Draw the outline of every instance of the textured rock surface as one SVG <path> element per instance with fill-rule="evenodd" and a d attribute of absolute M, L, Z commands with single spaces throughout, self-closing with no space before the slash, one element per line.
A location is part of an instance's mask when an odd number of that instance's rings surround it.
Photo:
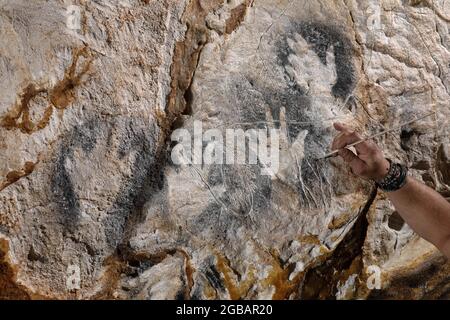
<path fill-rule="evenodd" d="M 450 84 L 450 4 L 444 1 L 300 0 L 295 1 L 253 0 L 75 1 L 81 10 L 81 30 L 66 28 L 66 4 L 62 1 L 0 1 L 0 276 L 0 298 L 166 299 L 185 298 L 209 299 L 268 298 L 278 299 L 423 298 L 450 298 L 449 264 L 433 247 L 412 232 L 381 193 L 376 194 L 369 183 L 356 179 L 338 159 L 317 162 L 313 159 L 325 153 L 334 133 L 330 126 L 335 118 L 346 122 L 368 135 L 434 110 L 437 114 L 378 140 L 390 158 L 408 163 L 413 175 L 450 198 L 449 88 Z M 280 172 L 275 176 L 260 175 L 260 165 L 174 165 L 170 159 L 170 134 L 178 127 L 192 132 L 195 120 L 202 121 L 203 129 L 281 128 L 288 136 L 280 145 Z M 379 274 L 379 290 L 370 285 Z"/>

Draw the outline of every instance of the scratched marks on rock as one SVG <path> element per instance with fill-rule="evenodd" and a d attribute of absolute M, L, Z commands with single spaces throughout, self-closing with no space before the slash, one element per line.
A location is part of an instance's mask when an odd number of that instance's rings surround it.
<path fill-rule="evenodd" d="M 237 109 L 244 130 L 253 127 L 280 127 L 280 123 L 286 121 L 289 149 L 299 139 L 304 149 L 298 156 L 298 169 L 286 170 L 292 173 L 299 170 L 296 183 L 286 181 L 296 189 L 304 208 L 326 208 L 334 194 L 329 179 L 333 174 L 329 163 L 315 161 L 330 145 L 333 133 L 329 124 L 325 124 L 324 120 L 342 115 L 342 110 L 337 109 L 338 104 L 346 106 L 352 103 L 352 92 L 356 85 L 356 77 L 352 57 L 352 46 L 345 34 L 335 27 L 311 23 L 290 22 L 283 36 L 275 41 L 272 49 L 276 54 L 276 59 L 266 59 L 263 72 L 255 74 L 242 72 L 240 76 L 234 76 L 227 94 L 232 97 L 229 107 Z M 234 192 L 228 187 L 228 192 Z M 268 111 L 271 116 L 267 118 Z"/>
<path fill-rule="evenodd" d="M 158 128 L 144 121 L 119 117 L 113 120 L 94 118 L 72 129 L 60 144 L 55 160 L 51 185 L 54 201 L 57 205 L 62 221 L 69 232 L 76 232 L 83 214 L 91 214 L 86 203 L 99 207 L 94 213 L 101 217 L 107 242 L 112 249 L 122 242 L 127 229 L 127 224 L 139 218 L 139 212 L 142 205 L 161 189 L 165 188 L 164 168 L 166 164 L 164 152 L 159 148 Z M 231 109 L 236 117 L 223 120 L 225 126 L 234 126 L 236 122 L 248 124 L 237 124 L 243 129 L 267 127 L 271 125 L 279 128 L 284 117 L 287 122 L 288 141 L 291 145 L 299 138 L 303 139 L 304 151 L 298 162 L 298 178 L 292 186 L 302 208 L 308 209 L 327 208 L 334 192 L 328 179 L 333 173 L 329 163 L 312 161 L 328 148 L 332 135 L 331 130 L 319 122 L 327 105 L 317 105 L 310 88 L 303 87 L 300 80 L 295 78 L 290 71 L 294 66 L 295 46 L 292 42 L 296 35 L 300 35 L 311 47 L 324 69 L 337 76 L 327 92 L 330 97 L 345 102 L 355 86 L 355 73 L 352 61 L 352 49 L 344 34 L 330 27 L 311 24 L 292 23 L 286 35 L 273 44 L 276 55 L 267 67 L 280 70 L 278 87 L 274 87 L 266 77 L 257 80 L 255 74 L 243 72 L 230 78 L 229 104 L 222 107 Z M 230 241 L 230 230 L 237 230 L 241 227 L 257 231 L 274 221 L 272 210 L 274 183 L 269 177 L 260 175 L 259 165 L 219 165 L 210 167 L 205 181 L 218 191 L 222 185 L 224 192 L 216 193 L 217 199 L 209 198 L 206 207 L 184 226 L 191 233 L 211 243 L 226 243 Z M 198 281 L 208 282 L 218 291 L 224 291 L 217 269 L 206 267 L 198 275 L 192 291 L 193 296 L 201 296 Z M 94 185 L 83 185 L 83 161 L 93 166 L 97 165 L 100 171 L 93 170 L 95 179 L 100 177 L 111 190 L 95 190 Z M 95 199 L 102 203 L 96 204 L 85 190 L 91 188 L 93 193 L 97 192 Z M 189 234 L 183 232 L 182 242 L 189 243 Z M 331 64 L 330 51 L 334 57 Z M 87 182 L 92 177 L 85 177 Z"/>

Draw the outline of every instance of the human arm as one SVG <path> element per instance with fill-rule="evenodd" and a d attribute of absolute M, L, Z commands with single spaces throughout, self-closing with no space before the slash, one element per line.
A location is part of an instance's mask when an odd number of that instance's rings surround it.
<path fill-rule="evenodd" d="M 411 177 L 407 177 L 406 184 L 398 190 L 390 192 L 386 192 L 387 196 L 393 204 L 397 211 L 411 228 L 422 237 L 432 243 L 445 255 L 450 259 L 450 204 L 440 195 L 434 190 L 423 184 Z M 344 125 L 336 122 L 334 126 L 340 133 L 334 140 L 332 146 L 332 150 L 339 150 L 339 155 L 348 163 L 355 174 L 363 178 L 379 181 L 383 179 L 389 170 L 390 164 L 385 158 L 379 147 L 372 141 L 363 142 L 355 146 L 357 155 L 344 147 L 361 139 L 361 136 Z"/>

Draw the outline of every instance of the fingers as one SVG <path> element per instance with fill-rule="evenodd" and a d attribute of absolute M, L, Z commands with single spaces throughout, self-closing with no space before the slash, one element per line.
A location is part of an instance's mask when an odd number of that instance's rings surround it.
<path fill-rule="evenodd" d="M 362 138 L 360 135 L 345 125 L 341 123 L 334 123 L 334 128 L 341 132 L 335 138 L 332 144 L 332 150 L 336 150 L 341 149 L 353 143 L 361 140 Z M 358 154 L 368 154 L 372 153 L 378 149 L 374 143 L 370 141 L 364 141 L 357 144 L 355 148 Z"/>
<path fill-rule="evenodd" d="M 358 154 L 362 154 L 360 153 L 367 154 L 374 154 L 381 151 L 376 144 L 376 143 L 371 140 L 367 140 L 367 141 L 362 142 L 359 144 L 355 145 L 355 148 Z"/>
<path fill-rule="evenodd" d="M 328 66 L 329 74 L 330 78 L 326 80 L 328 80 L 330 84 L 332 84 L 336 83 L 337 73 L 336 74 L 335 59 L 335 50 L 334 46 L 331 46 L 329 50 L 327 51 L 326 60 L 327 61 L 326 66 Z"/>
<path fill-rule="evenodd" d="M 292 48 L 296 50 L 293 52 L 297 52 L 302 55 L 306 55 L 310 49 L 310 46 L 304 38 L 300 34 L 296 33 L 294 36 L 295 40 L 294 47 Z"/>
<path fill-rule="evenodd" d="M 386 161 L 382 152 L 375 143 L 374 141 L 369 140 L 360 142 L 354 146 L 356 150 L 356 154 L 345 147 L 361 140 L 361 136 L 342 123 L 334 123 L 334 128 L 340 132 L 335 138 L 332 144 L 332 150 L 338 150 L 338 155 L 350 166 L 353 173 L 359 176 L 371 179 L 386 173 Z"/>
<path fill-rule="evenodd" d="M 359 175 L 363 173 L 365 167 L 367 166 L 365 162 L 363 161 L 356 155 L 351 151 L 347 149 L 343 149 L 339 150 L 339 156 L 341 156 L 345 162 L 349 164 L 352 170 L 355 174 Z"/>
<path fill-rule="evenodd" d="M 286 110 L 283 106 L 280 110 L 280 116 L 279 114 L 280 124 L 280 148 L 288 150 L 289 148 L 289 140 L 287 123 L 286 118 Z M 271 115 L 272 120 L 273 122 L 273 118 Z"/>
<path fill-rule="evenodd" d="M 342 157 L 345 162 L 350 163 L 353 161 L 354 161 L 357 159 L 361 161 L 353 152 L 348 149 L 343 148 L 345 149 L 339 149 L 338 155 Z"/>
<path fill-rule="evenodd" d="M 347 132 L 351 131 L 350 128 L 341 123 L 337 122 L 333 124 L 334 128 L 338 131 L 342 132 L 349 131 Z"/>
<path fill-rule="evenodd" d="M 342 132 L 337 136 L 335 138 L 332 144 L 332 150 L 342 149 L 343 148 L 350 144 L 358 141 L 361 140 L 361 136 L 355 132 L 350 130 L 350 129 L 342 125 L 343 126 L 337 125 L 339 126 L 335 126 L 339 132 L 340 131 Z"/>

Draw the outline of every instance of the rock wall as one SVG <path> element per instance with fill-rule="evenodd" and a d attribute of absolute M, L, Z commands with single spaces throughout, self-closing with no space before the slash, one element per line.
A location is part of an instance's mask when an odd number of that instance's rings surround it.
<path fill-rule="evenodd" d="M 450 298 L 450 265 L 431 244 L 419 238 L 401 219 L 384 195 L 367 182 L 356 178 L 339 159 L 317 161 L 328 149 L 334 134 L 331 124 L 338 119 L 369 135 L 432 111 L 436 114 L 378 139 L 388 157 L 408 163 L 414 176 L 450 198 L 449 90 L 450 86 L 450 4 L 444 1 L 304 0 L 202 0 L 46 1 L 4 0 L 0 2 L 0 270 L 0 298 L 113 299 L 281 299 Z M 204 130 L 214 129 L 225 135 L 226 129 L 277 128 L 284 133 L 280 146 L 280 169 L 277 174 L 261 175 L 262 164 L 175 165 L 171 159 L 171 134 L 180 128 L 195 135 L 195 125 L 201 121 Z M 69 24 L 74 14 L 69 10 L 79 10 L 79 28 Z"/>

